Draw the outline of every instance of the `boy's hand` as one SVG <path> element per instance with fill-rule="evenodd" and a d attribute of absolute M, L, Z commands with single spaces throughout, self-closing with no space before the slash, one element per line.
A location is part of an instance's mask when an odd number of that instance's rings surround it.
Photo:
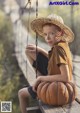
<path fill-rule="evenodd" d="M 36 80 L 32 87 L 34 92 L 36 92 L 36 89 L 39 84 L 41 81 L 41 76 L 39 76 Z"/>
<path fill-rule="evenodd" d="M 32 44 L 29 44 L 26 48 L 26 52 L 29 52 L 36 53 L 36 45 Z M 39 51 L 39 47 L 37 47 L 37 51 Z"/>
<path fill-rule="evenodd" d="M 36 60 L 36 45 L 32 44 L 30 44 L 26 47 L 25 54 L 27 55 L 33 59 Z M 37 47 L 37 52 L 39 52 L 39 47 Z"/>

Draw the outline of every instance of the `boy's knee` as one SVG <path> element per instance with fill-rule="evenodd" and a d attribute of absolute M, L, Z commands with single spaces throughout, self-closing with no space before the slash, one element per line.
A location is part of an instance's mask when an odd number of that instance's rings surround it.
<path fill-rule="evenodd" d="M 23 90 L 21 88 L 18 92 L 18 97 L 22 97 L 23 95 Z"/>
<path fill-rule="evenodd" d="M 25 91 L 24 87 L 22 90 L 21 88 L 18 92 L 18 97 L 25 97 L 23 98 L 27 97 L 27 91 Z"/>

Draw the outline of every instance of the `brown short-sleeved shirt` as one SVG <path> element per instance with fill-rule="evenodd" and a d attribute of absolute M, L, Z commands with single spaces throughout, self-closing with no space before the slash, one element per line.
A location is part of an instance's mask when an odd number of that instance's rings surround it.
<path fill-rule="evenodd" d="M 49 51 L 49 56 L 48 69 L 48 74 L 51 75 L 60 74 L 60 72 L 59 65 L 64 64 L 64 65 L 68 65 L 69 69 L 70 77 L 71 80 L 72 78 L 72 59 L 70 50 L 68 44 L 65 42 L 60 42 L 56 44 L 52 47 L 51 51 Z"/>

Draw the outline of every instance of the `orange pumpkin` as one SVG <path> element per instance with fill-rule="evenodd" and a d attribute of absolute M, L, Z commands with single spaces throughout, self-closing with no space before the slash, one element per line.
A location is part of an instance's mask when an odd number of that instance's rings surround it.
<path fill-rule="evenodd" d="M 71 103 L 75 98 L 76 94 L 75 85 L 72 83 L 57 82 L 51 82 L 53 83 L 47 82 L 42 82 L 38 85 L 37 90 L 37 92 L 38 98 L 42 100 L 42 102 L 46 103 L 44 104 L 55 105 L 64 105 L 68 103 Z"/>

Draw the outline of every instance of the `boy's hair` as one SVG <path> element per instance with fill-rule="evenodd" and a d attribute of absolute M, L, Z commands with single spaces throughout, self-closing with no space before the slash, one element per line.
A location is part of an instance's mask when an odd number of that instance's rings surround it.
<path fill-rule="evenodd" d="M 43 27 L 47 25 L 49 26 L 53 26 L 59 31 L 61 31 L 61 28 L 54 24 L 50 23 L 47 23 L 42 26 Z"/>

